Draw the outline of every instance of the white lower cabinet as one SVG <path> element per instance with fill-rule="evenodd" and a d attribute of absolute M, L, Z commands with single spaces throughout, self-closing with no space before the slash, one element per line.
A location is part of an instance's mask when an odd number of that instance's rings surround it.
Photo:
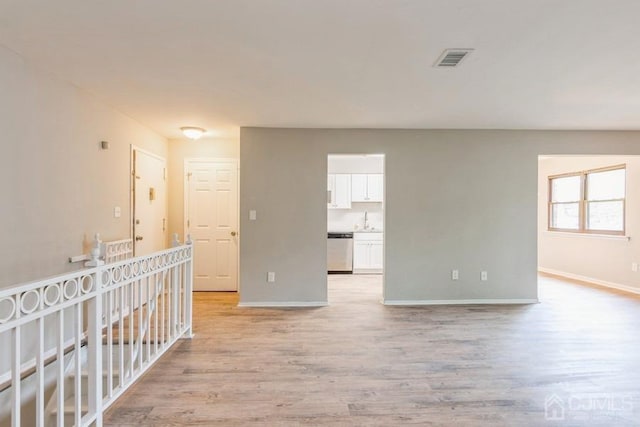
<path fill-rule="evenodd" d="M 384 258 L 383 237 L 383 233 L 379 232 L 356 232 L 354 235 L 353 274 L 379 273 L 383 273 Z"/>
<path fill-rule="evenodd" d="M 383 268 L 383 241 L 382 240 L 374 242 L 371 242 L 370 253 L 370 267 L 379 271 L 382 272 Z"/>

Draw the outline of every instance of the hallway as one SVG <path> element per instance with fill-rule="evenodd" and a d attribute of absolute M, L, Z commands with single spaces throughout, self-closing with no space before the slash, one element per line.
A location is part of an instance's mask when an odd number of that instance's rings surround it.
<path fill-rule="evenodd" d="M 380 304 L 381 288 L 370 276 L 356 281 L 342 276 L 330 276 L 330 307 L 308 309 L 261 309 L 236 307 L 236 293 L 197 293 L 194 302 L 194 340 L 180 342 L 106 414 L 105 425 L 120 426 L 198 425 L 387 425 L 545 425 L 545 399 L 556 394 L 563 401 L 591 402 L 595 399 L 608 399 L 605 406 L 567 406 L 564 420 L 593 425 L 634 425 L 640 417 L 640 344 L 636 327 L 640 322 L 640 298 L 540 276 L 540 304 L 517 306 L 465 306 L 387 307 Z"/>

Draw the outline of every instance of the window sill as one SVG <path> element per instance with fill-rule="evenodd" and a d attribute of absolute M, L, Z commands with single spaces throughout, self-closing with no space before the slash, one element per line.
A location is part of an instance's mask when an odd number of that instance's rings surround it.
<path fill-rule="evenodd" d="M 567 237 L 584 238 L 593 239 L 610 240 L 631 241 L 631 236 L 617 235 L 600 234 L 590 233 L 580 233 L 557 231 L 552 231 L 546 230 L 545 233 L 547 235 L 561 237 Z"/>

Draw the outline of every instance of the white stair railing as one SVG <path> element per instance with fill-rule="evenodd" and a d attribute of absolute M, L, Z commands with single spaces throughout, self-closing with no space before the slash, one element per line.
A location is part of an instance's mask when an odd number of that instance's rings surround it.
<path fill-rule="evenodd" d="M 0 343 L 8 344 L 2 352 L 11 355 L 10 369 L 4 376 L 10 386 L 4 393 L 11 393 L 11 425 L 15 427 L 30 424 L 40 427 L 52 425 L 102 426 L 102 413 L 168 349 L 179 339 L 192 337 L 192 305 L 193 247 L 189 242 L 145 256 L 131 258 L 7 289 L 0 290 Z M 35 376 L 35 411 L 23 411 L 28 395 L 23 389 L 26 380 L 32 382 Z M 46 405 L 45 394 L 49 394 L 50 383 L 55 389 L 53 397 Z"/>
<path fill-rule="evenodd" d="M 110 263 L 124 260 L 133 257 L 133 239 L 129 238 L 115 241 L 105 242 L 101 242 L 101 255 L 104 259 L 105 263 Z"/>

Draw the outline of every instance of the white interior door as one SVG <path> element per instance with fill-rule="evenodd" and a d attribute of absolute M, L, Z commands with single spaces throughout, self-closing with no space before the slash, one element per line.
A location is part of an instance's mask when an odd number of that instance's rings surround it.
<path fill-rule="evenodd" d="M 186 228 L 194 243 L 194 291 L 237 291 L 238 287 L 237 269 L 238 265 L 238 166 L 236 161 L 232 160 L 209 161 L 189 160 L 186 165 L 188 188 L 186 192 Z"/>
<path fill-rule="evenodd" d="M 133 220 L 134 252 L 136 256 L 146 255 L 166 248 L 167 237 L 166 232 L 167 204 L 166 177 L 166 161 L 162 158 L 138 149 L 133 149 Z"/>

